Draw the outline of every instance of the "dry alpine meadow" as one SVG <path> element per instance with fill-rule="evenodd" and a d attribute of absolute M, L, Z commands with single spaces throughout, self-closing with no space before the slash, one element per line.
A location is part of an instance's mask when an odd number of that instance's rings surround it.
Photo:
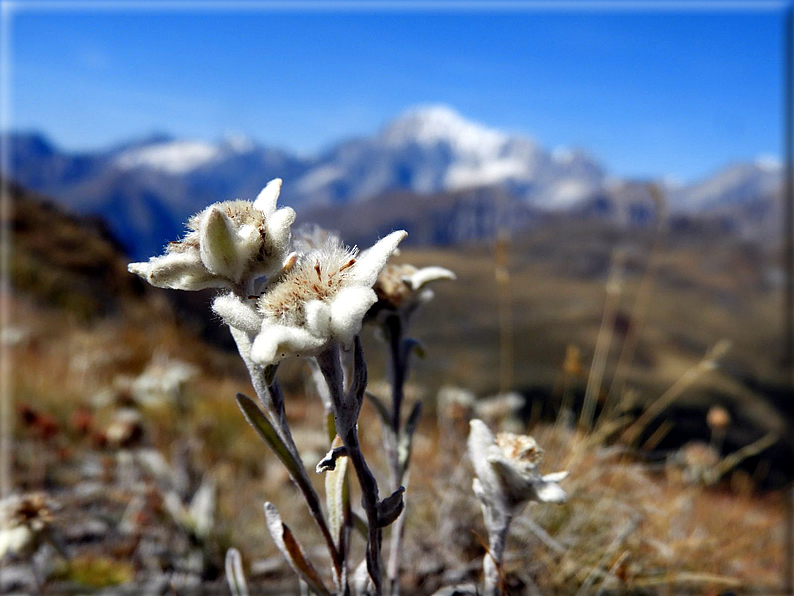
<path fill-rule="evenodd" d="M 11 320 L 0 336 L 9 367 L 10 496 L 0 503 L 0 592 L 22 594 L 151 594 L 526 595 L 782 593 L 791 563 L 790 464 L 794 451 L 787 425 L 792 413 L 785 377 L 770 359 L 778 333 L 779 299 L 757 275 L 774 256 L 739 241 L 708 245 L 708 236 L 666 225 L 626 231 L 619 250 L 611 250 L 614 229 L 602 221 L 551 221 L 522 235 L 452 247 L 416 248 L 398 228 L 358 247 L 320 225 L 295 224 L 296 212 L 278 203 L 282 180 L 275 179 L 249 200 L 221 198 L 187 220 L 185 233 L 148 260 L 129 264 L 103 224 L 65 213 L 44 199 L 14 186 L 6 222 L 15 248 L 10 284 L 2 289 Z"/>

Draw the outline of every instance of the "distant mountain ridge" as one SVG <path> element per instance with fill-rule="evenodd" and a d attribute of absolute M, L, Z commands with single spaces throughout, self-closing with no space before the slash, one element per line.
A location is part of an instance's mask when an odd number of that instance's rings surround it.
<path fill-rule="evenodd" d="M 593 214 L 626 223 L 645 215 L 651 202 L 646 193 L 627 190 L 638 183 L 613 179 L 597 160 L 581 150 L 547 150 L 525 136 L 512 135 L 468 120 L 447 106 L 424 106 L 404 113 L 371 136 L 343 140 L 317 156 L 301 157 L 280 149 L 263 146 L 243 136 L 229 136 L 215 143 L 177 138 L 159 134 L 95 152 L 70 153 L 58 149 L 43 136 L 34 133 L 10 135 L 12 178 L 25 187 L 48 195 L 77 212 L 104 217 L 131 256 L 139 259 L 159 252 L 165 242 L 180 235 L 185 218 L 213 201 L 235 198 L 253 198 L 267 181 L 278 176 L 285 180 L 282 196 L 285 203 L 317 213 L 390 196 L 415 194 L 440 204 L 432 207 L 433 217 L 443 221 L 440 205 L 463 207 L 455 197 L 467 197 L 477 188 L 477 209 L 463 208 L 471 216 L 494 222 L 501 216 L 486 213 L 490 196 L 501 211 L 530 214 L 507 219 L 507 225 L 537 221 L 539 211 Z M 780 197 L 781 169 L 775 163 L 757 162 L 735 164 L 695 184 L 680 187 L 659 181 L 672 210 L 688 213 L 719 212 L 722 217 L 744 217 L 748 205 L 773 202 Z M 394 221 L 421 218 L 422 200 L 401 201 L 412 213 L 394 214 Z M 442 237 L 451 242 L 469 239 L 469 232 L 459 238 L 439 230 L 422 232 L 424 237 Z M 471 222 L 460 228 L 490 230 L 492 224 Z M 505 207 L 505 201 L 515 200 L 516 206 Z M 449 194 L 453 199 L 445 201 L 437 198 Z"/>

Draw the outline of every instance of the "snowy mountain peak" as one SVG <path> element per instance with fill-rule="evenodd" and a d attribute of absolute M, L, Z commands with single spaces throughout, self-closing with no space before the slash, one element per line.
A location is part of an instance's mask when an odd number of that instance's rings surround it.
<path fill-rule="evenodd" d="M 116 167 L 126 170 L 141 168 L 147 168 L 174 175 L 181 175 L 186 174 L 215 160 L 219 155 L 221 151 L 218 146 L 202 141 L 176 140 L 131 148 L 121 153 L 115 160 Z"/>
<path fill-rule="evenodd" d="M 771 155 L 762 155 L 757 157 L 754 163 L 760 170 L 767 172 L 775 172 L 782 169 L 782 162 L 777 156 Z"/>
<path fill-rule="evenodd" d="M 223 139 L 222 144 L 225 148 L 234 153 L 241 154 L 247 153 L 255 149 L 256 145 L 252 139 L 243 134 L 230 132 L 225 135 Z"/>
<path fill-rule="evenodd" d="M 494 129 L 488 128 L 470 121 L 448 106 L 442 105 L 430 105 L 408 111 L 388 125 L 381 134 L 382 141 L 391 146 L 402 146 L 412 143 L 429 146 L 446 143 L 456 152 L 477 154 L 498 152 L 509 139 L 507 135 Z"/>

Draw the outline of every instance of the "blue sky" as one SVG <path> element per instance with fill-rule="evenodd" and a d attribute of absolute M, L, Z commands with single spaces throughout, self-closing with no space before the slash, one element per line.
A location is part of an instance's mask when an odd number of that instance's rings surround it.
<path fill-rule="evenodd" d="M 371 133 L 405 109 L 418 104 L 443 103 L 484 124 L 532 136 L 545 147 L 578 146 L 595 155 L 614 174 L 624 176 L 672 176 L 684 181 L 698 178 L 730 162 L 782 153 L 782 11 L 631 12 L 431 11 L 342 12 L 280 11 L 21 11 L 12 16 L 11 128 L 41 130 L 66 149 L 93 149 L 156 131 L 211 140 L 229 132 L 244 133 L 263 143 L 309 154 L 343 137 Z"/>

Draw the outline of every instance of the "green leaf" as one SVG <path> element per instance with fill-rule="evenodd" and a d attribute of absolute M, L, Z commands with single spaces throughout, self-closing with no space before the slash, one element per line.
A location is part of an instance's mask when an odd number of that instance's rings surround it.
<path fill-rule="evenodd" d="M 323 596 L 330 596 L 330 592 L 325 587 L 319 574 L 311 563 L 306 557 L 303 550 L 287 525 L 283 523 L 279 513 L 272 503 L 266 502 L 264 507 L 268 528 L 277 546 L 293 569 L 308 585 L 312 591 Z"/>
<path fill-rule="evenodd" d="M 349 459 L 345 456 L 337 457 L 335 468 L 325 472 L 326 505 L 327 504 L 329 528 L 337 548 L 341 551 L 342 545 L 342 535 L 346 521 L 345 490 L 345 480 Z M 342 441 L 338 436 L 331 446 L 337 448 L 342 446 Z"/>
<path fill-rule="evenodd" d="M 297 461 L 284 443 L 267 417 L 259 408 L 254 401 L 239 392 L 235 398 L 246 419 L 268 445 L 287 469 L 295 481 L 299 483 L 304 483 L 305 472 L 301 462 Z"/>
<path fill-rule="evenodd" d="M 226 552 L 225 565 L 226 577 L 232 596 L 249 596 L 248 588 L 243 571 L 240 552 L 235 548 L 231 548 Z"/>
<path fill-rule="evenodd" d="M 326 413 L 326 431 L 329 439 L 329 443 L 333 443 L 335 438 L 337 435 L 335 422 L 333 413 L 334 412 L 330 411 Z"/>

